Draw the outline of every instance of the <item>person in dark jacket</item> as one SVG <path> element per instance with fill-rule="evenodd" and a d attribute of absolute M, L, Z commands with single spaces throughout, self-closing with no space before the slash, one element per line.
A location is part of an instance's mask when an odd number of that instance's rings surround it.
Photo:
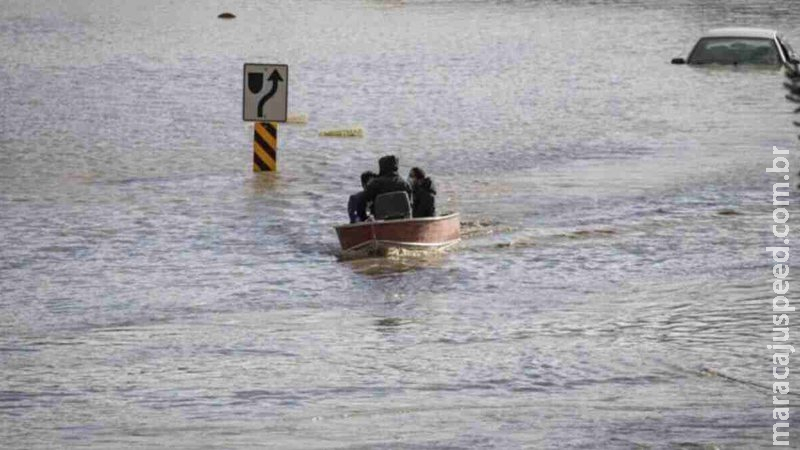
<path fill-rule="evenodd" d="M 432 180 L 428 177 L 422 169 L 415 167 L 409 171 L 409 178 L 412 189 L 412 217 L 432 217 L 436 215 L 435 206 L 435 202 L 436 190 Z"/>
<path fill-rule="evenodd" d="M 398 158 L 393 155 L 389 155 L 379 158 L 379 172 L 378 176 L 368 183 L 364 190 L 364 195 L 363 200 L 367 203 L 374 203 L 376 197 L 381 194 L 399 191 L 404 191 L 411 196 L 412 191 L 410 186 L 398 173 L 399 162 Z"/>
<path fill-rule="evenodd" d="M 361 174 L 361 179 L 362 191 L 359 192 L 350 196 L 348 203 L 348 214 L 350 219 L 350 223 L 362 222 L 368 219 L 367 208 L 368 204 L 363 198 L 365 194 L 364 190 L 371 180 L 377 176 L 373 171 L 366 171 Z"/>

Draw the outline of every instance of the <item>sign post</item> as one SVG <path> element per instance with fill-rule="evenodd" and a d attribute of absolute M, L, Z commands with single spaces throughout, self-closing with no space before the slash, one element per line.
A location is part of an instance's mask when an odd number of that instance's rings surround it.
<path fill-rule="evenodd" d="M 280 64 L 255 64 L 245 63 L 244 68 L 243 109 L 243 120 L 255 122 L 254 127 L 253 156 L 253 171 L 277 171 L 277 132 L 278 122 L 285 122 L 287 117 L 288 93 L 288 66 Z"/>

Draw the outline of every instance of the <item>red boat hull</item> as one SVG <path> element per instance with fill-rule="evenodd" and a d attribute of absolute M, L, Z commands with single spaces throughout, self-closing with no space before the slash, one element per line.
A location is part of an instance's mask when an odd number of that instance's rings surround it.
<path fill-rule="evenodd" d="M 335 227 L 343 253 L 344 252 L 366 249 L 372 249 L 376 250 L 393 247 L 418 249 L 447 247 L 456 243 L 460 240 L 460 224 L 459 213 L 436 217 L 365 222 Z"/>

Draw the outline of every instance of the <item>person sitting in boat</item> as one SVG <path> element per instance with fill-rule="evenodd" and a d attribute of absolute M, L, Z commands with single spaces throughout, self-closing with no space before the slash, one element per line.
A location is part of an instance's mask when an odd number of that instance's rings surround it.
<path fill-rule="evenodd" d="M 398 173 L 399 161 L 397 157 L 393 155 L 389 155 L 379 158 L 379 172 L 378 176 L 368 183 L 364 190 L 364 195 L 361 200 L 367 204 L 371 203 L 374 208 L 374 202 L 377 196 L 383 194 L 392 192 L 405 191 L 410 197 L 412 192 L 410 185 Z"/>
<path fill-rule="evenodd" d="M 359 192 L 350 196 L 348 203 L 348 212 L 351 223 L 361 222 L 366 221 L 368 217 L 367 208 L 369 206 L 367 202 L 363 201 L 363 198 L 365 194 L 364 190 L 369 182 L 377 176 L 373 171 L 365 171 L 360 176 L 362 188 L 362 191 Z"/>
<path fill-rule="evenodd" d="M 418 167 L 413 167 L 409 173 L 409 183 L 412 188 L 412 217 L 432 217 L 436 215 L 435 208 L 436 189 L 431 178 L 427 177 L 424 171 Z"/>

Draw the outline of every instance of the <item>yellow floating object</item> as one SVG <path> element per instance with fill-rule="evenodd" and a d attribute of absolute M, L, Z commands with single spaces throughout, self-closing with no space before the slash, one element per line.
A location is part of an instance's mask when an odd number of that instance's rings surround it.
<path fill-rule="evenodd" d="M 319 136 L 328 137 L 359 137 L 359 138 L 364 136 L 364 132 L 363 128 L 359 127 L 345 129 L 325 130 L 319 132 Z"/>
<path fill-rule="evenodd" d="M 287 118 L 285 123 L 290 124 L 307 124 L 308 122 L 308 116 L 305 114 L 292 114 L 287 117 Z"/>

